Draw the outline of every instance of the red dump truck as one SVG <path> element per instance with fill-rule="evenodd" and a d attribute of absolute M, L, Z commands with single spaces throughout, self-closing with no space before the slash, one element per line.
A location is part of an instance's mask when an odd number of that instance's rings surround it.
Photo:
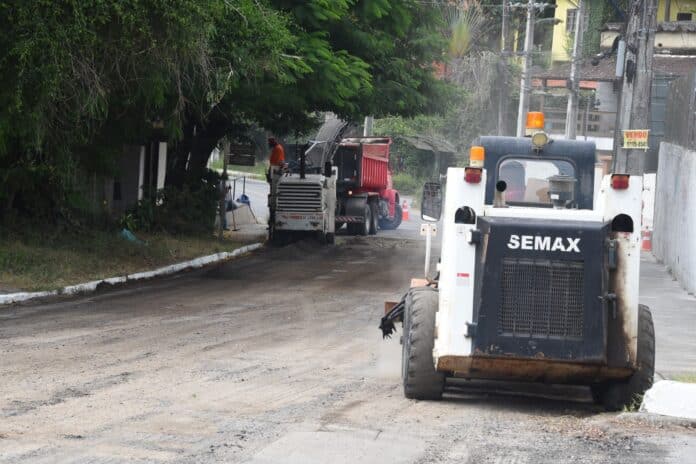
<path fill-rule="evenodd" d="M 337 168 L 335 229 L 339 230 L 343 225 L 347 225 L 349 233 L 360 235 L 375 234 L 379 228 L 386 229 L 395 229 L 400 225 L 402 218 L 402 210 L 398 191 L 393 188 L 389 162 L 391 139 L 384 137 L 343 138 L 333 157 L 333 163 Z"/>

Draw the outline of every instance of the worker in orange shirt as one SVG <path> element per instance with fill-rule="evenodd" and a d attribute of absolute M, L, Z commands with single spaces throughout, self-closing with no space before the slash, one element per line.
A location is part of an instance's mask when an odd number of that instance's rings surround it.
<path fill-rule="evenodd" d="M 284 149 L 280 143 L 279 144 L 273 136 L 268 139 L 268 145 L 271 150 L 270 157 L 269 161 L 271 166 L 282 166 L 285 162 L 285 156 Z"/>
<path fill-rule="evenodd" d="M 271 150 L 269 158 L 269 168 L 267 172 L 267 180 L 270 185 L 271 192 L 269 195 L 269 228 L 270 230 L 270 225 L 274 223 L 274 211 L 270 199 L 275 194 L 274 189 L 275 188 L 272 179 L 272 175 L 273 167 L 283 167 L 285 163 L 285 156 L 284 149 L 280 143 L 273 137 L 268 137 L 268 145 Z"/>

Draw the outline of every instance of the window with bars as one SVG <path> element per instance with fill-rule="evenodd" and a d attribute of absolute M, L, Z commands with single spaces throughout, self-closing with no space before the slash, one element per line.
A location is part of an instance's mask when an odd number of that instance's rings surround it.
<path fill-rule="evenodd" d="M 566 32 L 569 33 L 574 33 L 576 21 L 577 19 L 578 9 L 568 9 L 566 13 L 566 19 L 565 23 L 566 27 Z"/>

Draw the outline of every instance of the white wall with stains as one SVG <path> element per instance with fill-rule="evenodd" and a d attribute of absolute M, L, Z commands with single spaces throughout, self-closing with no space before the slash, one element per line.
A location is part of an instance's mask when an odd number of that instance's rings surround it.
<path fill-rule="evenodd" d="M 654 216 L 653 249 L 655 256 L 669 267 L 672 273 L 689 292 L 696 293 L 696 151 L 687 149 L 678 145 L 662 142 L 659 153 L 659 165 L 657 175 Z"/>

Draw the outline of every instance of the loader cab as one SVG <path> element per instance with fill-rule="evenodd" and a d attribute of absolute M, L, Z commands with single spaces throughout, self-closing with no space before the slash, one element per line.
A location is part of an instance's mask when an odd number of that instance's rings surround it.
<path fill-rule="evenodd" d="M 485 205 L 493 205 L 497 186 L 500 187 L 501 180 L 505 185 L 504 193 L 507 206 L 553 208 L 556 194 L 554 180 L 562 176 L 572 179 L 572 200 L 563 204 L 563 208 L 592 210 L 593 206 L 595 151 L 595 144 L 591 142 L 559 140 L 550 140 L 544 145 L 540 147 L 534 145 L 531 138 L 523 138 L 492 136 L 479 138 L 475 143 L 486 151 L 484 166 L 488 174 L 485 187 Z"/>

